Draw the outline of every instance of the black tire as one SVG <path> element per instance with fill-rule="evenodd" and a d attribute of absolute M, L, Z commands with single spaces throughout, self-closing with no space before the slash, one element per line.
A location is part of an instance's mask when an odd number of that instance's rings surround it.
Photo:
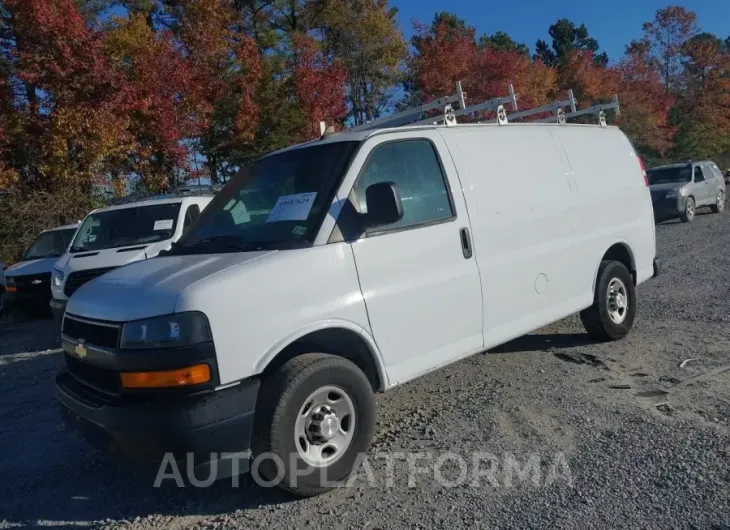
<path fill-rule="evenodd" d="M 720 213 L 724 210 L 725 202 L 725 195 L 723 191 L 718 191 L 716 199 L 716 203 L 710 206 L 711 211 L 714 213 Z"/>
<path fill-rule="evenodd" d="M 347 480 L 359 462 L 358 458 L 368 450 L 374 429 L 375 413 L 372 388 L 365 374 L 353 363 L 341 357 L 318 353 L 308 353 L 291 359 L 263 382 L 258 399 L 252 439 L 252 450 L 254 458 L 251 472 L 299 496 L 314 496 L 330 490 Z M 351 442 L 339 458 L 331 464 L 317 469 L 305 462 L 298 453 L 295 431 L 295 422 L 300 410 L 309 396 L 318 389 L 325 386 L 335 386 L 345 391 L 354 406 L 356 420 Z M 258 470 L 255 458 L 260 455 Z M 275 455 L 278 459 L 262 455 Z M 278 468 L 283 464 L 283 472 Z"/>
<path fill-rule="evenodd" d="M 680 218 L 682 222 L 690 222 L 694 221 L 695 216 L 696 212 L 696 207 L 695 202 L 693 197 L 688 197 L 685 202 L 685 207 L 684 211 L 680 214 Z"/>
<path fill-rule="evenodd" d="M 592 339 L 600 341 L 613 341 L 618 340 L 626 336 L 632 328 L 635 317 L 636 307 L 635 289 L 632 276 L 624 264 L 616 261 L 602 261 L 598 272 L 593 305 L 580 313 L 580 318 L 587 333 Z M 613 279 L 619 280 L 623 284 L 627 298 L 624 318 L 620 323 L 614 322 L 609 313 L 609 304 L 608 289 Z"/>

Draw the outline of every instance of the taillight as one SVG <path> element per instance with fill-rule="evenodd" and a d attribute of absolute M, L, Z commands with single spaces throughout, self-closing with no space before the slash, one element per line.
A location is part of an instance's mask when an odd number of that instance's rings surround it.
<path fill-rule="evenodd" d="M 645 185 L 648 187 L 649 185 L 648 177 L 645 166 L 641 157 L 637 156 L 642 173 Z"/>

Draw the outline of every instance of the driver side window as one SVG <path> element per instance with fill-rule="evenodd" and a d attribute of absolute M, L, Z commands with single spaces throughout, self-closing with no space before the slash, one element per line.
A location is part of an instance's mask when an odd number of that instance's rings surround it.
<path fill-rule="evenodd" d="M 398 229 L 447 220 L 454 217 L 454 212 L 442 169 L 434 147 L 429 140 L 420 139 L 391 142 L 383 144 L 374 149 L 352 190 L 361 213 L 367 212 L 366 189 L 371 185 L 382 182 L 392 182 L 396 184 L 401 198 L 404 214 L 401 220 L 385 227 L 381 226 L 374 228 L 373 232 Z"/>

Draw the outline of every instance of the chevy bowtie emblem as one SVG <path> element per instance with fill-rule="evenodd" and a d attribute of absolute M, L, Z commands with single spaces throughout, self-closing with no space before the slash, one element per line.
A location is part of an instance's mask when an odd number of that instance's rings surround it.
<path fill-rule="evenodd" d="M 32 286 L 33 285 L 38 285 L 42 283 L 42 280 L 38 279 L 31 281 Z"/>
<path fill-rule="evenodd" d="M 85 340 L 86 339 L 79 339 L 79 341 L 76 345 L 74 351 L 77 356 L 82 359 L 85 359 L 88 353 L 86 348 L 84 344 Z"/>

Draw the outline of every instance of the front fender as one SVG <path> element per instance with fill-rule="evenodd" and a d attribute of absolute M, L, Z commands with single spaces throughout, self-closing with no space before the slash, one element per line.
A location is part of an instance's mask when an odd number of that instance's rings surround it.
<path fill-rule="evenodd" d="M 343 329 L 354 333 L 360 337 L 367 345 L 377 369 L 382 386 L 381 390 L 385 390 L 389 385 L 385 364 L 377 344 L 369 331 L 355 323 L 346 320 L 336 319 L 328 319 L 311 323 L 293 332 L 275 344 L 263 355 L 255 362 L 254 367 L 256 374 L 261 373 L 275 358 L 280 353 L 287 347 L 302 338 L 312 333 L 328 329 Z"/>

